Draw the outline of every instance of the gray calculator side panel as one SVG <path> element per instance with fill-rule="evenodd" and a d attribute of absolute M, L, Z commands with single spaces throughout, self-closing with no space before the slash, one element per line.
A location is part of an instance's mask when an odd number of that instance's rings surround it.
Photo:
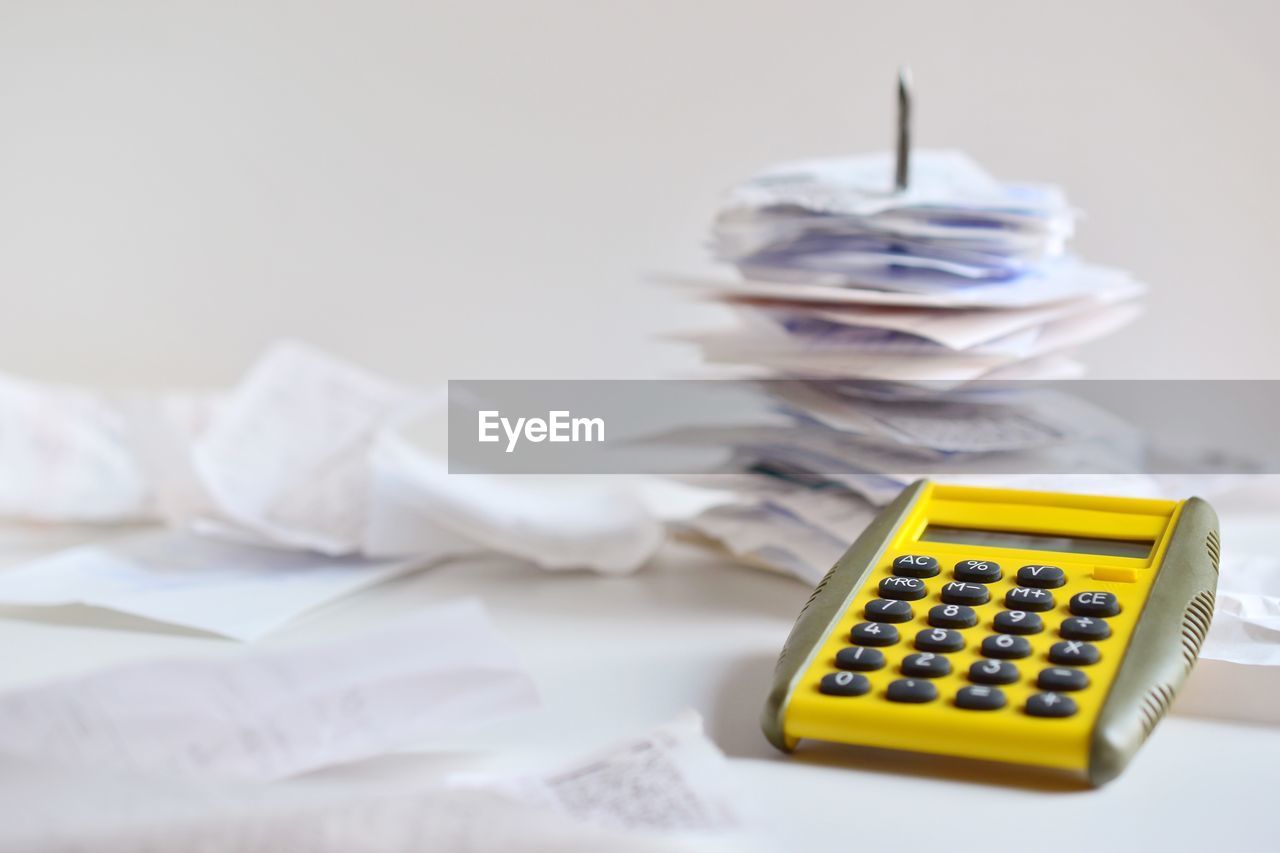
<path fill-rule="evenodd" d="M 780 654 L 761 720 L 762 729 L 770 742 L 780 750 L 790 751 L 782 726 L 786 706 L 799 675 L 806 670 L 810 659 L 836 619 L 841 615 L 852 592 L 860 589 L 870 571 L 876 566 L 894 531 L 912 509 L 927 483 L 921 479 L 904 489 L 895 500 L 883 509 L 819 583 L 798 618 Z"/>
<path fill-rule="evenodd" d="M 1161 719 L 1194 664 L 1212 618 L 1218 574 L 1219 546 L 1218 519 L 1212 507 L 1200 498 L 1191 498 L 1183 505 L 1172 538 L 1129 646 L 1094 728 L 1089 756 L 1088 781 L 1100 786 L 1119 774 Z"/>

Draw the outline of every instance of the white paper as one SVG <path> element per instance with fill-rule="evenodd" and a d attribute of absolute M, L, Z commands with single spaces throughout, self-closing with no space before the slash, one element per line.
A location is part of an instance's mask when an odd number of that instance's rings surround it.
<path fill-rule="evenodd" d="M 360 634 L 311 645 L 269 649 L 228 659 L 156 661 L 130 665 L 0 694 L 0 753 L 72 767 L 111 768 L 178 777 L 220 777 L 267 780 L 407 748 L 458 728 L 483 724 L 537 705 L 536 690 L 476 599 L 431 606 L 409 618 Z"/>
<path fill-rule="evenodd" d="M 1234 556 L 1229 553 L 1224 555 L 1220 569 L 1215 611 L 1209 633 L 1201 651 L 1201 657 L 1241 664 L 1280 666 L 1280 561 L 1271 556 L 1253 555 Z"/>
<path fill-rule="evenodd" d="M 41 764 L 0 763 L 0 793 L 11 812 L 24 820 L 0 822 L 0 848 L 28 853 L 137 853 L 142 850 L 169 853 L 294 853 L 488 853 L 502 850 L 565 853 L 767 849 L 741 812 L 729 762 L 702 733 L 698 718 L 690 711 L 672 723 L 608 749 L 549 770 L 508 776 L 456 777 L 443 783 L 416 762 L 389 783 L 385 773 L 371 779 L 306 777 L 268 785 L 169 779 L 164 785 L 143 777 L 67 771 Z"/>
<path fill-rule="evenodd" d="M 426 565 L 428 556 L 379 560 L 359 557 L 335 557 L 226 542 L 176 531 L 156 530 L 118 539 L 104 544 L 75 547 L 0 572 L 0 604 L 27 606 L 81 604 L 109 609 L 245 641 L 258 639 L 296 616 L 323 603 Z M 455 538 L 456 554 L 477 548 Z M 451 555 L 437 552 L 435 559 Z"/>

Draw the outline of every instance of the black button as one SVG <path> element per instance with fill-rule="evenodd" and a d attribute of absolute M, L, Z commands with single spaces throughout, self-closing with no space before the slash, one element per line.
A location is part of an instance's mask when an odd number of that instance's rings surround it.
<path fill-rule="evenodd" d="M 934 700 L 937 696 L 937 691 L 934 685 L 928 681 L 915 679 L 898 679 L 889 684 L 886 693 L 887 697 L 890 701 L 911 703 L 922 703 Z"/>
<path fill-rule="evenodd" d="M 864 609 L 865 618 L 871 621 L 897 623 L 908 621 L 913 618 L 913 611 L 910 605 L 904 601 L 881 599 L 875 599 L 867 603 Z"/>
<path fill-rule="evenodd" d="M 989 583 L 999 580 L 1002 575 L 1000 565 L 994 562 L 983 560 L 964 560 L 955 564 L 954 571 L 954 576 L 957 580 L 984 583 Z"/>
<path fill-rule="evenodd" d="M 1024 637 L 1003 634 L 988 637 L 983 640 L 981 647 L 981 652 L 985 657 L 1006 659 L 1027 657 L 1031 652 L 1031 645 Z"/>
<path fill-rule="evenodd" d="M 1037 685 L 1041 690 L 1056 691 L 1070 691 L 1081 690 L 1089 686 L 1089 679 L 1086 673 L 1076 669 L 1061 667 L 1055 667 L 1041 670 L 1037 679 Z"/>
<path fill-rule="evenodd" d="M 926 587 L 922 580 L 916 578 L 892 576 L 881 580 L 878 587 L 879 595 L 884 598 L 900 600 L 917 600 L 923 598 L 927 593 Z"/>
<path fill-rule="evenodd" d="M 1020 676 L 1018 668 L 1013 664 L 1003 660 L 981 660 L 973 663 L 969 670 L 969 680 L 985 684 L 1008 684 L 1017 681 Z"/>
<path fill-rule="evenodd" d="M 844 670 L 872 671 L 882 668 L 885 664 L 885 657 L 878 649 L 859 646 L 844 647 L 837 652 L 835 662 L 837 667 Z"/>
<path fill-rule="evenodd" d="M 967 628 L 976 625 L 977 619 L 975 611 L 968 606 L 953 604 L 945 604 L 932 607 L 928 614 L 928 621 L 931 626 L 946 628 Z"/>
<path fill-rule="evenodd" d="M 1077 709 L 1076 703 L 1068 696 L 1052 692 L 1036 693 L 1027 699 L 1025 710 L 1029 715 L 1043 717 L 1067 717 L 1076 713 Z"/>
<path fill-rule="evenodd" d="M 850 633 L 851 642 L 861 645 L 874 646 L 887 646 L 898 642 L 899 636 L 897 629 L 892 625 L 887 624 L 863 622 L 854 626 Z"/>
<path fill-rule="evenodd" d="M 948 675 L 951 671 L 951 665 L 947 657 L 927 652 L 908 655 L 902 660 L 901 669 L 903 675 L 933 678 Z"/>
<path fill-rule="evenodd" d="M 915 638 L 915 647 L 921 651 L 942 652 L 954 652 L 963 649 L 965 644 L 963 636 L 957 631 L 938 628 L 926 628 L 918 632 Z"/>
<path fill-rule="evenodd" d="M 1117 615 L 1120 611 L 1119 602 L 1114 594 L 1106 592 L 1087 591 L 1075 594 L 1070 600 L 1069 607 L 1071 614 L 1078 616 L 1109 617 Z"/>
<path fill-rule="evenodd" d="M 979 605 L 987 603 L 991 597 L 987 589 L 983 584 L 960 582 L 949 582 L 941 587 L 941 598 L 945 603 L 972 605 Z"/>
<path fill-rule="evenodd" d="M 1061 624 L 1059 634 L 1066 639 L 1099 640 L 1108 638 L 1112 633 L 1108 623 L 1104 619 L 1089 617 L 1071 617 L 1064 620 Z"/>
<path fill-rule="evenodd" d="M 937 559 L 931 556 L 919 555 L 903 555 L 896 558 L 892 564 L 894 575 L 918 578 L 926 578 L 938 575 L 940 570 Z"/>
<path fill-rule="evenodd" d="M 956 707 L 972 710 L 996 710 L 1002 708 L 1006 703 L 1005 697 L 1002 691 L 997 688 L 986 686 L 969 686 L 961 689 L 956 693 L 955 701 Z"/>
<path fill-rule="evenodd" d="M 1035 564 L 1021 567 L 1017 574 L 1017 582 L 1023 586 L 1047 589 L 1057 588 L 1065 585 L 1065 574 L 1061 568 L 1056 566 Z"/>
<path fill-rule="evenodd" d="M 993 619 L 993 626 L 996 631 L 1003 633 L 1025 635 L 1038 633 L 1043 630 L 1043 623 L 1041 617 L 1037 614 L 1020 610 L 999 612 Z"/>
<path fill-rule="evenodd" d="M 824 694 L 840 696 L 858 696 L 867 693 L 870 689 L 870 683 L 866 676 L 853 672 L 843 671 L 824 675 L 820 682 L 819 689 Z"/>
<path fill-rule="evenodd" d="M 1056 664 L 1079 665 L 1089 665 L 1097 662 L 1100 656 L 1097 647 L 1085 641 L 1071 640 L 1057 643 L 1050 647 L 1049 656 L 1050 661 Z"/>
<path fill-rule="evenodd" d="M 1023 587 L 1014 587 L 1007 592 L 1004 601 L 1005 607 L 1014 610 L 1036 611 L 1040 612 L 1051 610 L 1055 605 L 1053 593 L 1043 589 Z"/>

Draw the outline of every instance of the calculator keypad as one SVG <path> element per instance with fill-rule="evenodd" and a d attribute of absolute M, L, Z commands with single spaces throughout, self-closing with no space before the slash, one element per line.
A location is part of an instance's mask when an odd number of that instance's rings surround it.
<path fill-rule="evenodd" d="M 1040 718 L 1064 718 L 1079 713 L 1078 698 L 1099 687 L 1085 670 L 1106 653 L 1097 646 L 1113 634 L 1107 619 L 1121 612 L 1116 595 L 1080 582 L 1074 594 L 1052 592 L 1082 580 L 1077 568 L 1034 563 L 1020 566 L 1006 580 L 999 562 L 976 558 L 953 561 L 949 572 L 935 554 L 898 554 L 868 582 L 847 637 L 851 645 L 836 649 L 817 687 L 821 693 L 852 702 L 884 700 L 909 704 L 943 702 L 963 711 L 1023 714 Z M 1036 639 L 1047 630 L 1057 629 L 1052 641 Z"/>

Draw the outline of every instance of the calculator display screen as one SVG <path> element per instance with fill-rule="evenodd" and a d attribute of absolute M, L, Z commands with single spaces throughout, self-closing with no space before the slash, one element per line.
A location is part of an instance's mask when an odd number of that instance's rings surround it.
<path fill-rule="evenodd" d="M 1017 532 L 973 529 L 933 525 L 927 525 L 919 540 L 945 543 L 1085 554 L 1117 557 L 1146 558 L 1150 553 L 1155 542 L 1147 540 L 1118 540 L 1099 538 L 1047 535 Z"/>

